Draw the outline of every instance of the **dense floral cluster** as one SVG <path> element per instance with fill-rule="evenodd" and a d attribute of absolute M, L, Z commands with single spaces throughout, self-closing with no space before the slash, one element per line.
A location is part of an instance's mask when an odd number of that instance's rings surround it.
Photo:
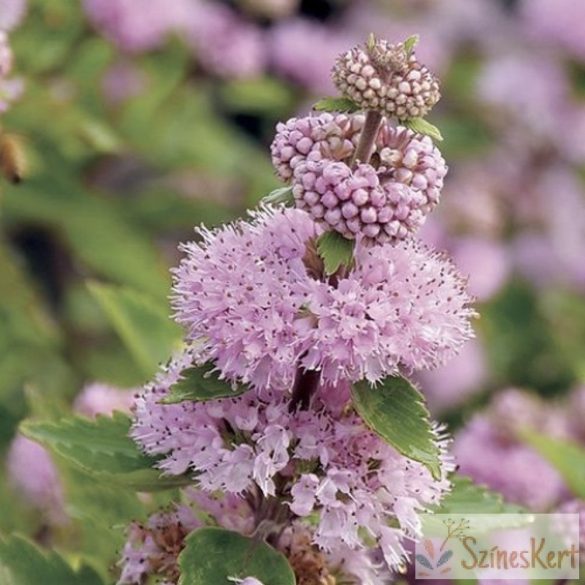
<path fill-rule="evenodd" d="M 364 236 L 367 241 L 378 242 L 393 241 L 405 238 L 422 226 L 429 212 L 437 205 L 447 170 L 444 159 L 429 137 L 423 137 L 405 128 L 395 128 L 387 121 L 381 126 L 374 144 L 371 164 L 352 164 L 359 136 L 364 126 L 364 115 L 321 115 L 289 120 L 286 124 L 279 124 L 271 149 L 273 163 L 282 180 L 291 180 L 297 207 L 307 210 L 313 218 L 349 238 Z"/>
<path fill-rule="evenodd" d="M 122 572 L 118 582 L 120 585 L 142 583 L 150 575 L 162 576 L 170 581 L 177 581 L 179 574 L 179 569 L 177 563 L 177 558 L 184 545 L 184 540 L 188 533 L 201 525 L 192 509 L 182 504 L 169 511 L 157 513 L 149 518 L 146 524 L 134 523 L 129 526 L 127 533 L 128 539 L 123 551 L 121 560 Z"/>
<path fill-rule="evenodd" d="M 415 539 L 420 532 L 419 513 L 437 504 L 450 487 L 448 473 L 454 468 L 446 451 L 447 440 L 437 425 L 429 432 L 439 455 L 440 471 L 435 478 L 424 464 L 406 457 L 367 426 L 352 404 L 351 383 L 365 380 L 373 386 L 384 378 L 436 367 L 453 357 L 472 335 L 470 320 L 474 315 L 464 281 L 447 257 L 432 251 L 410 236 L 437 203 L 447 168 L 432 140 L 379 117 L 372 133 L 370 112 L 362 114 L 328 114 L 291 120 L 279 126 L 271 151 L 279 177 L 291 182 L 296 208 L 265 206 L 245 220 L 211 230 L 199 228 L 199 240 L 182 245 L 185 257 L 173 272 L 173 317 L 185 330 L 185 347 L 136 398 L 131 436 L 165 474 L 193 477 L 197 485 L 194 498 L 207 498 L 204 509 L 214 498 L 250 507 L 237 531 L 245 535 L 270 526 L 270 543 L 286 553 L 300 585 L 333 585 L 339 571 L 349 583 L 376 584 L 404 561 L 406 539 Z M 123 583 L 138 583 L 148 573 L 176 582 L 176 558 L 187 531 L 175 511 L 132 528 L 123 559 Z M 190 384 L 186 370 L 206 366 L 206 375 L 240 390 L 233 397 L 175 402 L 168 400 L 176 383 Z M 404 60 L 402 71 L 414 85 L 414 102 L 427 110 L 438 95 L 435 81 L 427 95 L 428 72 L 400 47 Z M 351 249 L 351 258 L 331 274 L 321 246 L 331 227 Z M 370 56 L 380 68 L 387 60 L 388 45 L 377 43 Z M 357 161 L 364 140 L 371 142 L 372 157 Z"/>
<path fill-rule="evenodd" d="M 321 386 L 309 410 L 297 412 L 289 409 L 290 396 L 281 394 L 269 395 L 251 390 L 241 396 L 208 402 L 188 402 L 175 405 L 160 404 L 169 389 L 180 377 L 180 373 L 194 358 L 189 352 L 175 360 L 137 400 L 133 436 L 148 454 L 163 456 L 159 467 L 170 474 L 197 473 L 198 486 L 209 494 L 219 492 L 235 495 L 254 494 L 261 500 L 275 496 L 285 505 L 290 518 L 306 518 L 319 511 L 319 519 L 313 530 L 312 541 L 325 551 L 332 552 L 341 547 L 366 552 L 366 541 L 375 539 L 389 567 L 398 565 L 404 553 L 401 542 L 403 535 L 415 536 L 419 527 L 418 512 L 437 502 L 449 486 L 446 476 L 452 465 L 443 453 L 443 478 L 435 481 L 426 467 L 402 456 L 366 427 L 361 419 L 347 407 L 349 400 L 348 384 Z M 444 441 L 437 432 L 437 442 L 445 453 Z M 399 527 L 389 527 L 391 519 L 398 520 Z"/>
<path fill-rule="evenodd" d="M 185 537 L 194 529 L 210 524 L 238 532 L 243 535 L 250 536 L 255 526 L 254 514 L 246 499 L 232 494 L 210 495 L 198 489 L 189 488 L 183 492 L 183 503 L 154 515 L 145 523 L 134 522 L 127 530 L 127 542 L 122 553 L 120 585 L 133 585 L 143 582 L 150 574 L 162 579 L 164 583 L 175 583 L 178 576 L 177 558 L 184 546 Z M 308 525 L 299 521 L 292 521 L 282 532 L 275 543 L 276 548 L 286 556 L 294 570 L 298 585 L 334 585 L 341 582 L 350 585 L 376 585 L 380 579 L 387 581 L 392 577 L 372 552 L 357 551 L 342 546 L 331 552 L 319 550 L 313 542 L 313 529 Z M 230 580 L 241 585 L 264 585 L 254 577 L 232 576 Z"/>
<path fill-rule="evenodd" d="M 417 117 L 424 117 L 440 99 L 439 82 L 427 68 L 419 63 L 413 51 L 409 51 L 404 43 L 391 44 L 384 40 L 373 39 L 364 46 L 355 47 L 338 58 L 333 71 L 333 80 L 341 93 L 352 100 L 365 110 L 379 110 L 387 115 L 394 116 L 401 120 Z"/>
<path fill-rule="evenodd" d="M 323 381 L 334 384 L 345 379 L 353 381 L 364 378 L 374 382 L 385 376 L 398 374 L 400 366 L 410 370 L 436 367 L 451 357 L 471 335 L 469 320 L 473 314 L 463 282 L 448 259 L 429 250 L 413 241 L 369 247 L 358 244 L 355 254 L 355 268 L 335 285 L 314 277 L 311 243 L 321 230 L 302 210 L 267 210 L 257 214 L 251 223 L 241 222 L 213 231 L 202 230 L 203 244 L 193 243 L 183 246 L 187 256 L 176 271 L 173 302 L 177 321 L 186 327 L 188 341 L 200 343 L 200 356 L 206 360 L 212 360 L 225 378 L 249 383 L 258 388 L 288 388 L 292 382 L 297 366 L 320 370 Z"/>

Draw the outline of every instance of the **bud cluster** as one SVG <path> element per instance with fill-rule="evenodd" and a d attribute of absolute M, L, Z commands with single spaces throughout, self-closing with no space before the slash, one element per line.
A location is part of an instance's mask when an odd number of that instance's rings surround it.
<path fill-rule="evenodd" d="M 366 110 L 377 110 L 384 114 L 401 120 L 418 117 L 424 117 L 440 99 L 440 92 L 438 80 L 425 66 L 418 62 L 414 52 L 408 50 L 404 43 L 391 44 L 386 41 L 375 39 L 364 47 L 358 45 L 339 57 L 333 69 L 333 81 L 342 94 Z"/>
<path fill-rule="evenodd" d="M 395 128 L 385 121 L 378 134 L 370 164 L 360 164 L 352 170 L 351 163 L 364 122 L 364 115 L 322 115 L 289 120 L 286 124 L 279 124 L 272 148 L 272 160 L 279 176 L 285 180 L 292 180 L 293 193 L 297 207 L 306 210 L 315 219 L 351 239 L 359 235 L 372 242 L 387 242 L 405 238 L 423 224 L 428 213 L 437 205 L 447 169 L 444 159 L 429 137 L 423 137 L 405 128 Z"/>

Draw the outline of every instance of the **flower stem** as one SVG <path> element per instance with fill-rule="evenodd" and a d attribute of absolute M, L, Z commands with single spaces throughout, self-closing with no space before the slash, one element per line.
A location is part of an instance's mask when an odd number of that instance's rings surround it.
<path fill-rule="evenodd" d="M 354 154 L 351 164 L 353 168 L 359 163 L 368 163 L 372 154 L 375 143 L 383 117 L 381 113 L 375 110 L 368 110 L 366 116 L 364 127 L 360 136 L 359 142 Z"/>
<path fill-rule="evenodd" d="M 291 401 L 289 405 L 289 412 L 293 412 L 298 409 L 305 410 L 309 408 L 311 399 L 318 387 L 320 379 L 320 372 L 315 370 L 307 370 L 300 367 L 297 370 L 293 387 Z"/>

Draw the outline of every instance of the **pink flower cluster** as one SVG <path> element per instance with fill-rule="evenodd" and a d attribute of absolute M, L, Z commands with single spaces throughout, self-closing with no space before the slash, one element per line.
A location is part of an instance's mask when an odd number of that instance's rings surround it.
<path fill-rule="evenodd" d="M 300 584 L 305 574 L 330 584 L 330 565 L 362 584 L 376 583 L 405 558 L 404 540 L 420 534 L 420 513 L 435 505 L 451 487 L 447 475 L 453 468 L 440 427 L 433 427 L 434 440 L 440 454 L 441 472 L 436 479 L 423 464 L 404 456 L 367 426 L 352 406 L 351 383 L 364 380 L 373 384 L 387 377 L 437 367 L 456 354 L 472 334 L 470 319 L 475 316 L 464 280 L 445 256 L 435 253 L 410 236 L 438 202 L 447 168 L 439 151 L 428 138 L 384 120 L 370 132 L 372 115 L 325 115 L 290 120 L 280 126 L 272 147 L 273 162 L 282 179 L 291 181 L 297 208 L 265 206 L 245 220 L 214 229 L 199 228 L 197 241 L 182 245 L 185 257 L 173 272 L 172 302 L 175 320 L 185 328 L 185 347 L 136 398 L 131 435 L 145 453 L 158 458 L 157 466 L 166 474 L 193 477 L 199 497 L 231 498 L 248 504 L 254 522 L 238 527 L 241 534 L 276 524 L 270 542 L 289 539 L 284 548 Z M 213 366 L 208 374 L 243 390 L 231 397 L 170 403 L 165 399 L 189 367 Z M 124 560 L 124 574 L 142 580 L 142 567 L 155 560 L 148 573 L 165 563 L 174 581 L 173 562 L 161 561 L 152 528 L 139 527 Z M 351 259 L 331 275 L 322 237 L 330 227 L 351 240 Z M 367 162 L 353 161 L 365 134 L 374 152 Z"/>
<path fill-rule="evenodd" d="M 255 215 L 251 223 L 239 222 L 214 231 L 200 230 L 203 243 L 190 243 L 183 247 L 187 255 L 175 272 L 173 303 L 177 321 L 185 327 L 188 341 L 200 344 L 200 356 L 203 361 L 212 360 L 225 379 L 248 383 L 257 388 L 289 388 L 298 366 L 320 370 L 323 382 L 335 384 L 344 380 L 355 381 L 364 378 L 374 382 L 386 376 L 398 374 L 400 368 L 413 370 L 437 367 L 454 355 L 472 335 L 470 319 L 474 314 L 462 280 L 448 259 L 411 240 L 371 247 L 358 244 L 355 253 L 355 268 L 335 285 L 315 278 L 306 258 L 320 229 L 304 210 L 264 210 Z"/>
<path fill-rule="evenodd" d="M 198 489 L 189 488 L 183 492 L 183 503 L 153 515 L 146 523 L 132 522 L 127 531 L 127 539 L 119 564 L 122 570 L 118 585 L 140 585 L 151 575 L 163 580 L 163 584 L 175 583 L 178 576 L 178 556 L 183 549 L 185 537 L 193 530 L 208 525 L 234 530 L 246 536 L 251 536 L 255 525 L 254 514 L 246 499 L 230 494 L 210 495 Z M 342 546 L 331 552 L 321 551 L 313 544 L 313 528 L 297 519 L 284 528 L 275 545 L 288 559 L 296 573 L 300 576 L 299 583 L 310 583 L 316 578 L 320 579 L 319 583 L 330 584 L 333 575 L 348 585 L 376 585 L 382 580 L 389 581 L 391 574 L 371 551 L 355 550 Z M 229 580 L 240 585 L 264 585 L 255 577 L 244 577 L 233 575 Z"/>
<path fill-rule="evenodd" d="M 364 425 L 363 421 L 347 407 L 350 399 L 348 384 L 321 385 L 309 410 L 290 412 L 288 394 L 249 391 L 241 396 L 205 402 L 184 402 L 173 406 L 160 403 L 186 366 L 192 362 L 193 354 L 188 352 L 173 361 L 142 394 L 136 401 L 132 436 L 148 454 L 162 456 L 160 468 L 168 474 L 196 473 L 199 487 L 209 493 L 219 492 L 237 495 L 257 493 L 260 498 L 278 497 L 288 506 L 292 519 L 307 517 L 319 511 L 319 518 L 314 527 L 313 542 L 326 551 L 334 551 L 340 546 L 353 550 L 365 549 L 369 540 L 376 540 L 388 566 L 397 566 L 404 553 L 401 542 L 404 535 L 416 536 L 419 528 L 418 512 L 439 501 L 450 485 L 445 476 L 452 467 L 445 453 L 445 441 L 437 431 L 437 442 L 443 453 L 443 478 L 435 481 L 426 467 L 402 456 Z M 399 522 L 396 527 L 389 526 L 392 520 Z"/>
<path fill-rule="evenodd" d="M 533 428 L 546 435 L 579 442 L 583 440 L 585 403 L 582 399 L 582 390 L 575 391 L 567 403 L 548 404 L 535 396 L 513 389 L 499 394 L 488 410 L 475 416 L 467 426 L 455 436 L 453 452 L 462 473 L 502 493 L 509 501 L 523 505 L 534 511 L 542 512 L 554 509 L 566 500 L 568 492 L 566 485 L 558 472 L 536 452 L 517 437 L 517 429 L 524 427 Z M 481 451 L 482 457 L 476 456 Z"/>
<path fill-rule="evenodd" d="M 313 218 L 351 239 L 362 236 L 368 241 L 377 242 L 393 241 L 404 238 L 422 226 L 429 212 L 437 205 L 447 170 L 444 159 L 429 137 L 422 137 L 403 127 L 394 128 L 386 121 L 381 128 L 375 145 L 372 163 L 351 166 L 357 140 L 364 123 L 364 115 L 355 116 L 324 114 L 291 120 L 284 124 L 279 124 L 271 150 L 273 163 L 283 181 L 291 179 L 297 207 L 307 210 Z"/>

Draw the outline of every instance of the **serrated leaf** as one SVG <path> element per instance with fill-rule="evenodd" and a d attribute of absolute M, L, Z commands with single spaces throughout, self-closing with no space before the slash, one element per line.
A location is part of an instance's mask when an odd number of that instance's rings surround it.
<path fill-rule="evenodd" d="M 443 139 L 442 135 L 439 129 L 435 126 L 423 118 L 411 118 L 400 121 L 404 126 L 419 134 L 425 135 L 431 138 L 436 141 L 442 141 Z"/>
<path fill-rule="evenodd" d="M 71 585 L 103 585 L 103 582 L 96 572 L 86 565 L 82 565 L 79 569 L 75 570 L 59 555 L 55 552 L 46 552 L 42 551 L 30 542 L 18 536 L 12 536 L 6 539 L 0 539 L 0 577 L 3 569 L 8 576 L 8 582 L 2 581 L 3 585 Z"/>
<path fill-rule="evenodd" d="M 585 499 L 585 449 L 574 442 L 542 435 L 530 429 L 521 429 L 518 434 L 524 441 L 534 449 L 555 468 L 560 474 L 573 494 L 577 497 Z"/>
<path fill-rule="evenodd" d="M 436 479 L 441 476 L 441 463 L 435 434 L 432 429 L 429 412 L 425 405 L 423 396 L 409 381 L 401 377 L 388 377 L 374 387 L 364 380 L 354 384 L 352 388 L 353 403 L 357 411 L 369 427 L 402 454 L 425 465 Z"/>
<path fill-rule="evenodd" d="M 407 38 L 404 42 L 404 48 L 407 54 L 409 56 L 417 45 L 420 39 L 419 35 L 415 34 Z"/>
<path fill-rule="evenodd" d="M 350 267 L 353 261 L 354 246 L 355 242 L 344 237 L 336 231 L 327 231 L 320 236 L 317 241 L 317 250 L 324 264 L 325 271 L 327 275 L 335 274 L 341 266 Z"/>
<path fill-rule="evenodd" d="M 181 572 L 179 585 L 227 585 L 233 579 L 243 579 L 247 577 L 255 577 L 265 585 L 296 585 L 295 576 L 285 556 L 271 547 L 263 541 L 245 537 L 237 533 L 219 528 L 211 527 L 197 530 L 187 538 L 185 548 L 178 559 Z"/>
<path fill-rule="evenodd" d="M 93 282 L 88 285 L 90 291 L 110 321 L 112 325 L 129 350 L 146 377 L 152 376 L 156 371 L 160 363 L 167 361 L 174 349 L 179 345 L 181 337 L 181 330 L 169 317 L 165 308 L 158 304 L 149 297 L 131 289 Z"/>
<path fill-rule="evenodd" d="M 42 421 L 28 420 L 21 424 L 21 432 L 26 436 L 46 446 L 75 467 L 96 478 L 139 491 L 154 491 L 172 488 L 192 483 L 188 477 L 165 476 L 158 470 L 154 468 L 157 460 L 142 453 L 129 435 L 131 421 L 125 414 L 115 413 L 112 417 L 98 416 L 94 421 L 77 415 L 56 421 Z"/>
<path fill-rule="evenodd" d="M 451 492 L 443 498 L 439 507 L 435 508 L 435 513 L 440 514 L 517 514 L 526 511 L 520 506 L 505 502 L 502 495 L 489 489 L 485 486 L 476 484 L 468 477 L 455 474 L 451 477 L 452 487 Z"/>
<path fill-rule="evenodd" d="M 451 491 L 442 499 L 440 504 L 431 509 L 432 514 L 424 514 L 424 533 L 428 535 L 429 531 L 442 526 L 440 519 L 442 514 L 451 515 L 457 515 L 473 517 L 474 530 L 485 532 L 521 527 L 532 522 L 532 517 L 528 511 L 520 506 L 506 502 L 501 494 L 493 491 L 482 485 L 475 484 L 469 477 L 453 474 L 450 478 L 452 485 Z"/>
<path fill-rule="evenodd" d="M 196 366 L 188 368 L 181 373 L 181 379 L 171 387 L 169 394 L 160 402 L 164 404 L 173 404 L 188 401 L 204 401 L 222 398 L 239 396 L 244 393 L 249 389 L 247 385 L 241 384 L 235 386 L 224 380 L 220 380 L 217 375 L 214 364 L 210 363 L 201 366 Z"/>
<path fill-rule="evenodd" d="M 340 97 L 328 97 L 320 100 L 314 104 L 313 109 L 317 111 L 326 112 L 347 112 L 351 113 L 361 110 L 360 106 L 348 98 Z"/>
<path fill-rule="evenodd" d="M 263 198 L 263 202 L 269 204 L 289 204 L 294 202 L 294 198 L 292 190 L 292 186 L 288 186 L 273 190 L 273 191 Z"/>

